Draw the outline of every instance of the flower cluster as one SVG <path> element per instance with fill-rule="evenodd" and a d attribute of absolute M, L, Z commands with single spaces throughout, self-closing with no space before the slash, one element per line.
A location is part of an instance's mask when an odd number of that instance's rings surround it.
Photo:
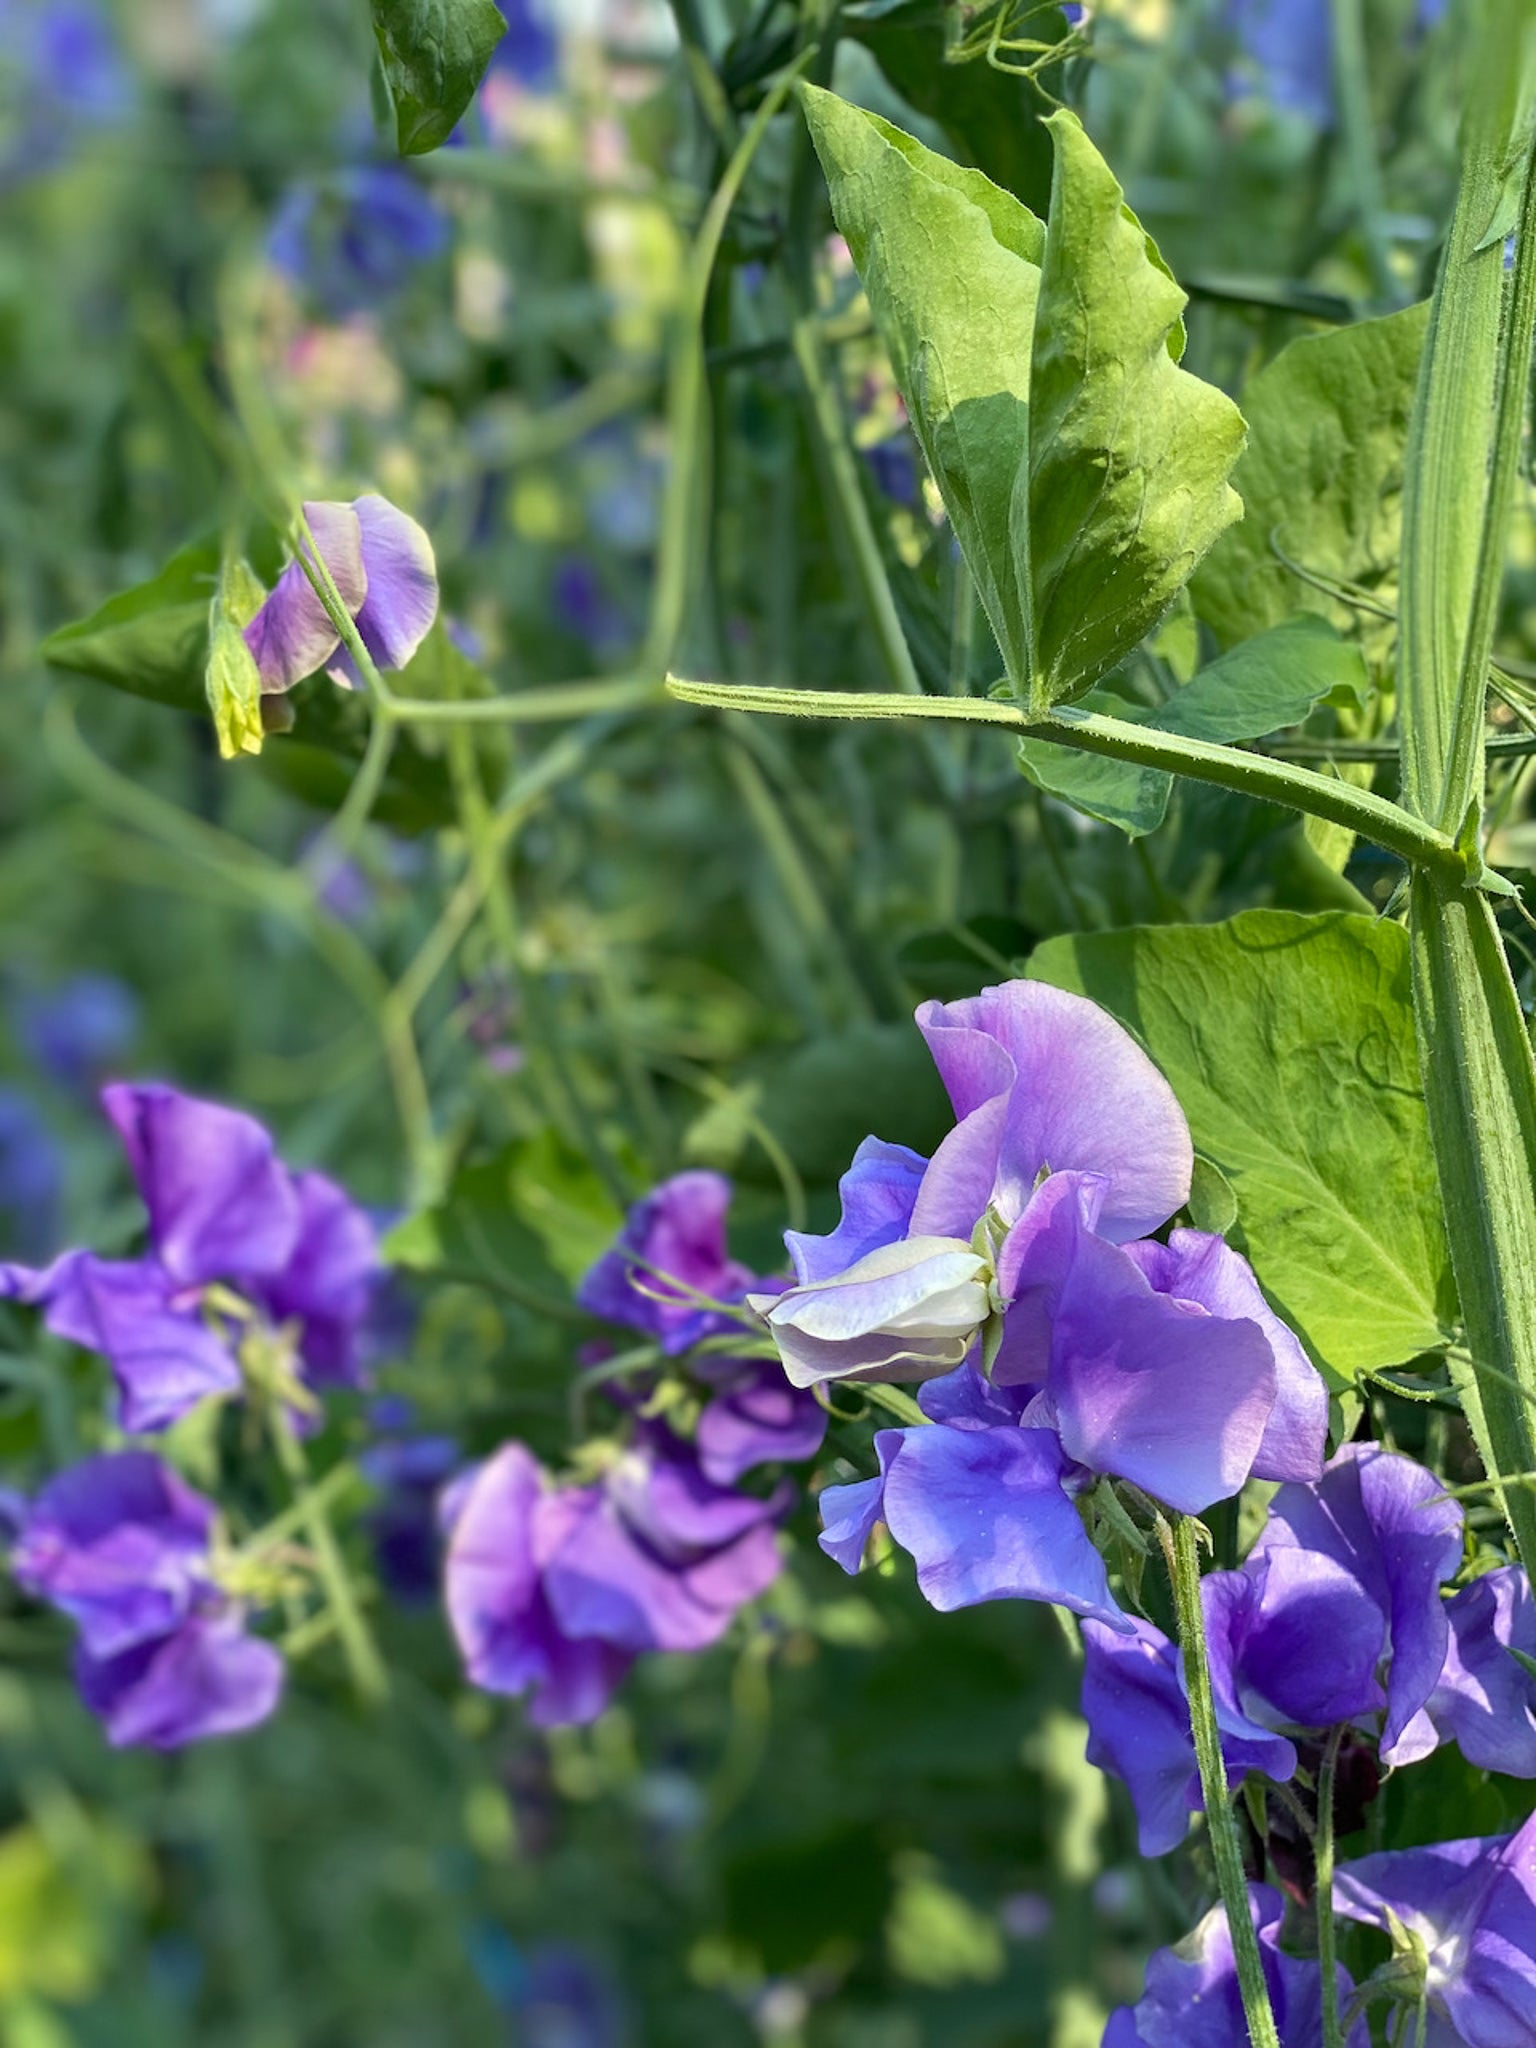
<path fill-rule="evenodd" d="M 211 1395 L 236 1393 L 252 1368 L 295 1393 L 359 1383 L 361 1336 L 378 1270 L 376 1238 L 371 1222 L 334 1181 L 316 1171 L 294 1173 L 278 1159 L 271 1137 L 253 1117 L 158 1084 L 114 1083 L 102 1091 L 102 1105 L 121 1140 L 148 1216 L 147 1245 L 134 1259 L 106 1259 L 89 1250 L 67 1251 L 45 1269 L 0 1265 L 0 1297 L 40 1307 L 49 1330 L 104 1355 L 118 1385 L 120 1425 L 131 1433 L 163 1430 Z"/>
<path fill-rule="evenodd" d="M 1194 1150 L 1183 1114 L 1165 1080 L 1125 1031 L 1093 1003 L 1044 984 L 1017 980 L 955 1004 L 926 1003 L 916 1014 L 958 1118 L 932 1159 L 869 1138 L 841 1183 L 842 1221 L 830 1237 L 787 1236 L 798 1283 L 775 1297 L 751 1295 L 776 1340 L 790 1381 L 921 1379 L 929 1425 L 877 1434 L 878 1477 L 824 1492 L 825 1549 L 851 1571 L 877 1518 L 916 1559 L 924 1593 L 944 1608 L 1000 1597 L 1045 1599 L 1129 1633 L 1073 1501 L 1104 1476 L 1120 1479 L 1180 1512 L 1197 1513 L 1254 1477 L 1298 1481 L 1320 1471 L 1327 1423 L 1327 1393 L 1296 1338 L 1269 1308 L 1246 1261 L 1217 1236 L 1186 1228 L 1153 1238 L 1188 1199 Z"/>
<path fill-rule="evenodd" d="M 647 1410 L 657 1379 L 613 1399 L 639 1407 L 627 1444 L 593 1448 L 603 1462 L 595 1479 L 555 1481 L 522 1443 L 509 1443 L 449 1494 L 445 1509 L 451 1530 L 445 1580 L 449 1614 L 471 1681 L 491 1691 L 531 1694 L 530 1717 L 543 1725 L 591 1719 L 601 1711 L 636 1655 L 648 1650 L 699 1650 L 719 1639 L 739 1609 L 767 1588 L 782 1566 L 774 1530 L 795 1498 L 792 1483 L 781 1478 L 765 1495 L 742 1490 L 737 1483 L 761 1467 L 810 1458 L 821 1444 L 827 1416 L 813 1396 L 788 1386 L 773 1359 L 731 1355 L 731 1343 L 747 1341 L 736 1305 L 763 1282 L 730 1257 L 725 1237 L 730 1183 L 710 1172 L 685 1172 L 664 1183 L 631 1209 L 618 1240 L 584 1278 L 577 1299 L 591 1314 L 650 1337 L 662 1362 L 690 1354 L 698 1392 L 691 1440 Z"/>
<path fill-rule="evenodd" d="M 76 1677 L 85 1704 L 102 1719 L 112 1744 L 169 1748 L 251 1727 L 272 1713 L 281 1693 L 285 1665 L 277 1649 L 246 1634 L 244 1607 L 221 1587 L 212 1548 L 216 1515 L 214 1504 L 187 1486 L 163 1461 L 145 1451 L 127 1451 L 91 1457 L 59 1474 L 22 1513 L 9 1564 L 20 1586 L 70 1617 L 78 1632 Z"/>

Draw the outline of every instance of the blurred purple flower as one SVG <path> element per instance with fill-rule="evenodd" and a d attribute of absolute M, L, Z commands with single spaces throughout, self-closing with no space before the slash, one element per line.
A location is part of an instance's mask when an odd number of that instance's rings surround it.
<path fill-rule="evenodd" d="M 882 494 L 896 503 L 906 505 L 915 503 L 919 495 L 921 475 L 915 443 L 909 431 L 902 431 L 861 450 Z"/>
<path fill-rule="evenodd" d="M 6 1249 L 32 1259 L 48 1257 L 55 1243 L 64 1170 L 60 1146 L 32 1100 L 23 1091 L 0 1083 L 0 1216 Z M 0 1299 L 5 1295 L 4 1283 L 0 1278 Z"/>
<path fill-rule="evenodd" d="M 359 1383 L 359 1342 L 379 1270 L 375 1233 L 367 1217 L 334 1182 L 316 1171 L 293 1174 L 277 1159 L 270 1135 L 252 1117 L 186 1096 L 163 1084 L 113 1084 L 102 1092 L 103 1107 L 118 1132 L 149 1215 L 148 1248 L 138 1259 L 109 1261 L 86 1251 L 70 1251 L 42 1270 L 0 1265 L 0 1296 L 41 1308 L 50 1331 L 105 1355 L 119 1386 L 121 1425 L 130 1432 L 162 1430 L 210 1394 L 237 1392 L 242 1382 L 238 1351 L 245 1326 L 231 1305 L 206 1291 L 222 1287 L 255 1311 L 258 1329 L 274 1337 L 288 1323 L 297 1331 L 295 1363 L 311 1388 Z"/>
<path fill-rule="evenodd" d="M 458 1441 L 445 1435 L 413 1432 L 411 1404 L 393 1398 L 373 1404 L 369 1420 L 375 1428 L 391 1432 L 370 1445 L 358 1459 L 359 1468 L 381 1497 L 366 1519 L 380 1578 L 397 1599 L 409 1605 L 433 1601 L 440 1587 L 443 1539 L 438 1503 L 441 1492 L 463 1461 Z"/>
<path fill-rule="evenodd" d="M 481 89 L 509 80 L 527 91 L 541 93 L 556 90 L 560 81 L 560 47 L 553 21 L 553 0 L 498 0 L 508 28 L 492 56 Z"/>
<path fill-rule="evenodd" d="M 418 523 L 379 495 L 370 493 L 351 502 L 306 502 L 304 513 L 320 557 L 370 656 L 382 670 L 403 668 L 420 646 L 438 613 L 439 589 L 431 541 Z M 323 667 L 337 684 L 356 688 L 361 680 L 300 560 L 291 561 L 245 631 L 245 640 L 258 665 L 263 693 L 282 693 Z"/>
<path fill-rule="evenodd" d="M 85 1704 L 103 1721 L 113 1746 L 143 1745 L 165 1750 L 247 1728 L 271 1715 L 281 1691 L 285 1667 L 278 1650 L 245 1634 L 243 1609 L 220 1591 L 209 1556 L 217 1509 L 148 1452 L 127 1451 L 91 1457 L 55 1477 L 32 1504 L 9 1562 L 21 1587 L 65 1613 L 78 1628 L 76 1675 Z"/>
<path fill-rule="evenodd" d="M 1426 1710 L 1445 1662 L 1450 1629 L 1440 1591 L 1460 1562 L 1462 1513 L 1435 1476 L 1408 1459 L 1368 1444 L 1347 1444 L 1336 1454 L 1317 1483 L 1283 1485 L 1271 1501 L 1268 1522 L 1241 1569 L 1207 1575 L 1202 1586 L 1212 1677 L 1229 1776 L 1235 1781 L 1251 1769 L 1284 1782 L 1298 1767 L 1294 1741 L 1343 1725 L 1378 1736 L 1385 1763 L 1414 1761 L 1436 1747 L 1439 1737 Z M 1179 1655 L 1159 1629 L 1139 1622 L 1130 1638 L 1086 1622 L 1083 1698 L 1091 1762 L 1126 1782 L 1139 1819 L 1142 1853 L 1157 1856 L 1178 1845 L 1202 1802 Z"/>
<path fill-rule="evenodd" d="M 448 1612 L 471 1682 L 491 1692 L 532 1693 L 529 1716 L 538 1726 L 588 1721 L 600 1714 L 637 1653 L 654 1650 L 699 1650 L 719 1639 L 738 1609 L 769 1586 L 781 1567 L 773 1526 L 789 1504 L 787 1486 L 760 1500 L 711 1486 L 689 1447 L 658 1426 L 643 1430 L 596 1485 L 554 1485 L 525 1446 L 511 1442 L 451 1492 L 445 1511 L 451 1525 L 444 1586 Z"/>
<path fill-rule="evenodd" d="M 1520 1656 L 1536 1660 L 1536 1604 L 1523 1569 L 1513 1566 L 1486 1573 L 1458 1592 L 1445 1609 L 1450 1635 L 1447 1657 L 1429 1711 L 1442 1736 L 1455 1740 L 1467 1760 L 1480 1768 L 1522 1778 L 1536 1778 L 1536 1678 Z"/>
<path fill-rule="evenodd" d="M 1393 1915 L 1413 1944 L 1428 2012 L 1425 2048 L 1519 2048 L 1536 2037 L 1536 1819 L 1535 1815 L 1512 1836 L 1452 1841 L 1432 1847 L 1384 1852 L 1341 1866 L 1334 1887 L 1336 1908 L 1343 1916 L 1391 1931 Z"/>
<path fill-rule="evenodd" d="M 0 0 L 0 181 L 37 173 L 64 161 L 86 134 L 121 120 L 132 106 L 133 83 L 107 16 L 92 0 Z"/>
<path fill-rule="evenodd" d="M 713 1390 L 699 1417 L 695 1439 L 700 1468 L 711 1483 L 729 1488 L 747 1472 L 769 1462 L 801 1462 L 814 1456 L 824 1440 L 829 1417 L 813 1393 L 791 1387 L 776 1360 L 711 1358 L 701 1362 L 700 1373 Z"/>
<path fill-rule="evenodd" d="M 600 655 L 611 655 L 628 646 L 633 637 L 631 622 L 605 588 L 595 565 L 583 555 L 567 555 L 557 563 L 550 588 L 555 616 L 566 631 L 588 643 Z"/>
<path fill-rule="evenodd" d="M 1249 2039 L 1225 1909 L 1218 1904 L 1176 1948 L 1158 1950 L 1148 1962 L 1144 1996 L 1134 2008 L 1122 2007 L 1110 2018 L 1102 2048 L 1227 2048 Z M 1282 2048 L 1322 2048 L 1321 1978 L 1317 1962 L 1289 1957 L 1278 1947 L 1284 1905 L 1279 1893 L 1266 1885 L 1249 1885 L 1250 1912 L 1258 1934 L 1261 1960 Z M 1370 2028 L 1362 2018 L 1348 2031 L 1346 2048 L 1370 2048 Z M 1341 2011 L 1346 2007 L 1354 1987 L 1341 1965 L 1338 1971 Z"/>
<path fill-rule="evenodd" d="M 132 991 L 117 977 L 102 973 L 84 972 L 73 975 L 50 991 L 23 990 L 12 1005 L 17 1036 L 24 1050 L 40 1071 L 65 1088 L 79 1092 L 95 1087 L 130 1048 L 140 1026 L 140 1006 Z"/>
<path fill-rule="evenodd" d="M 449 223 L 417 179 L 399 165 L 384 163 L 344 170 L 325 180 L 303 182 L 288 189 L 268 235 L 268 254 L 275 267 L 310 291 L 329 313 L 339 316 L 375 307 L 395 296 L 420 266 L 434 258 L 446 244 Z"/>
<path fill-rule="evenodd" d="M 518 2023 L 515 2037 L 519 2048 L 618 2048 L 624 2037 L 622 2009 L 611 1974 L 592 1953 L 571 1943 L 542 1944 L 528 1952 L 526 1972 L 512 2000 Z"/>
<path fill-rule="evenodd" d="M 740 1302 L 757 1281 L 749 1269 L 730 1257 L 726 1237 L 726 1217 L 732 1196 L 731 1182 L 710 1170 L 687 1170 L 668 1179 L 630 1208 L 617 1242 L 586 1274 L 577 1289 L 577 1300 L 591 1315 L 653 1335 L 669 1356 L 685 1351 L 708 1336 L 739 1331 L 740 1322 L 697 1301 L 699 1295 L 727 1304 Z"/>

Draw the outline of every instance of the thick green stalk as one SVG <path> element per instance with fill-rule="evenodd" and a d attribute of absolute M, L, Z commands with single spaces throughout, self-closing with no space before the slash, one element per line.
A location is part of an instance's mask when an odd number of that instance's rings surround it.
<path fill-rule="evenodd" d="M 1237 1825 L 1227 1782 L 1209 1670 L 1200 1587 L 1200 1568 L 1196 1521 L 1183 1515 L 1175 1517 L 1168 1549 L 1192 1729 L 1214 1862 L 1228 1925 L 1252 2048 L 1281 2048 L 1253 1923 Z"/>
<path fill-rule="evenodd" d="M 1478 838 L 1482 797 L 1486 675 L 1502 580 L 1536 314 L 1536 179 L 1531 176 L 1530 116 L 1536 97 L 1536 18 L 1526 0 L 1490 0 L 1465 120 L 1463 179 L 1437 286 L 1410 436 L 1405 492 L 1399 691 L 1405 804 L 1471 849 Z M 1536 1466 L 1536 1071 L 1528 1030 L 1489 904 L 1448 876 L 1420 870 L 1414 875 L 1410 903 L 1415 1011 L 1428 1114 L 1467 1343 L 1451 1366 L 1490 1479 Z M 1505 1512 L 1528 1570 L 1536 1563 L 1536 1504 L 1523 1488 L 1500 1488 Z M 1506 289 L 1501 241 L 1520 214 L 1519 257 L 1512 287 Z"/>

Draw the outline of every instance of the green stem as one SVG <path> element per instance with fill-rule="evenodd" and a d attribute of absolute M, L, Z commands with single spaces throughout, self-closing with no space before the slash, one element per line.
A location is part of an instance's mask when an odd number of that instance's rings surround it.
<path fill-rule="evenodd" d="M 270 1417 L 271 1436 L 278 1458 L 295 1496 L 295 1505 L 304 1510 L 304 1526 L 336 1624 L 355 1689 L 361 1699 L 375 1706 L 388 1697 L 388 1676 L 355 1593 L 353 1584 L 330 1522 L 326 1502 L 310 1480 L 305 1452 L 289 1417 L 279 1402 L 273 1405 Z"/>
<path fill-rule="evenodd" d="M 736 711 L 848 719 L 907 718 L 963 720 L 1002 727 L 1021 736 L 1121 759 L 1206 782 L 1340 824 L 1411 862 L 1461 884 L 1467 877 L 1467 862 L 1448 837 L 1377 794 L 1275 758 L 1184 737 L 1069 707 L 1040 720 L 999 699 L 920 696 L 725 685 L 668 677 L 667 689 L 682 701 Z"/>
<path fill-rule="evenodd" d="M 1314 1844 L 1315 1866 L 1315 1891 L 1322 1998 L 1323 2048 L 1346 2048 L 1340 2017 L 1337 1959 L 1337 1936 L 1333 1897 L 1335 1842 L 1335 1791 L 1338 1757 L 1344 1730 L 1342 1723 L 1331 1731 L 1318 1776 L 1318 1810 Z"/>
<path fill-rule="evenodd" d="M 394 721 L 416 725 L 531 724 L 579 718 L 596 714 L 636 709 L 661 701 L 660 685 L 648 679 L 622 677 L 609 679 L 582 680 L 500 696 L 458 700 L 393 698 L 390 708 Z"/>
<path fill-rule="evenodd" d="M 1196 1522 L 1186 1515 L 1175 1516 L 1171 1537 L 1167 1543 L 1194 1741 L 1214 1862 L 1228 1925 L 1252 2048 L 1281 2048 L 1251 1913 L 1238 1829 L 1229 1794 L 1207 1658 Z"/>

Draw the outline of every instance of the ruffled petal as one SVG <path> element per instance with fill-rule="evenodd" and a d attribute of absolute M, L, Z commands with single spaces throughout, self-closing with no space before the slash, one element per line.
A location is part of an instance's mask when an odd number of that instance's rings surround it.
<path fill-rule="evenodd" d="M 908 1236 L 915 1201 L 929 1162 L 908 1148 L 869 1137 L 860 1144 L 851 1165 L 838 1182 L 842 1211 L 837 1230 L 823 1237 L 789 1230 L 784 1239 L 799 1283 L 830 1280 L 857 1263 L 870 1252 Z M 975 1217 L 963 1232 L 967 1237 Z"/>
<path fill-rule="evenodd" d="M 1513 1566 L 1486 1573 L 1458 1592 L 1446 1608 L 1450 1637 L 1446 1660 L 1429 1708 L 1437 1728 L 1458 1744 L 1468 1761 L 1480 1768 L 1520 1778 L 1536 1778 L 1536 1681 L 1510 1650 L 1536 1657 L 1536 1607 L 1523 1569 Z"/>
<path fill-rule="evenodd" d="M 427 533 L 416 521 L 379 495 L 359 496 L 352 508 L 358 523 L 366 593 L 353 616 L 364 644 L 379 669 L 394 670 L 404 667 L 420 646 L 438 613 L 439 588 L 433 548 Z"/>
<path fill-rule="evenodd" d="M 1147 1235 L 1183 1205 L 1188 1195 L 1194 1154 L 1186 1120 L 1167 1081 L 1121 1026 L 1096 1003 L 1042 983 L 1016 979 L 959 1002 L 922 1004 L 916 1017 L 962 1125 L 979 1116 L 985 1142 L 972 1150 L 955 1132 L 936 1155 L 930 1173 L 948 1205 L 962 1178 L 973 1200 L 988 1150 L 994 1159 L 991 1185 L 971 1214 L 972 1225 L 992 1199 L 1010 1223 L 1021 1214 L 1043 1169 L 1102 1173 L 1110 1183 L 1100 1228 L 1116 1242 Z M 913 1227 L 934 1231 L 926 1182 Z M 969 1234 L 951 1219 L 941 1234 Z M 1001 1095 L 1006 1109 L 999 1123 L 995 1104 Z"/>
<path fill-rule="evenodd" d="M 245 629 L 245 640 L 260 672 L 263 692 L 282 693 L 323 667 L 339 644 L 339 637 L 300 561 L 294 560 L 283 571 L 274 588 Z M 355 616 L 368 591 L 363 555 L 363 536 L 358 514 L 351 505 L 331 502 L 305 503 L 304 513 L 318 551 L 348 612 Z"/>
<path fill-rule="evenodd" d="M 142 1746 L 168 1751 L 204 1739 L 238 1733 L 270 1717 L 279 1702 L 287 1668 L 276 1647 L 246 1634 L 236 1613 L 198 1618 L 171 1635 L 104 1661 L 82 1652 L 76 1662 L 76 1675 L 85 1704 L 102 1719 L 113 1747 Z"/>

